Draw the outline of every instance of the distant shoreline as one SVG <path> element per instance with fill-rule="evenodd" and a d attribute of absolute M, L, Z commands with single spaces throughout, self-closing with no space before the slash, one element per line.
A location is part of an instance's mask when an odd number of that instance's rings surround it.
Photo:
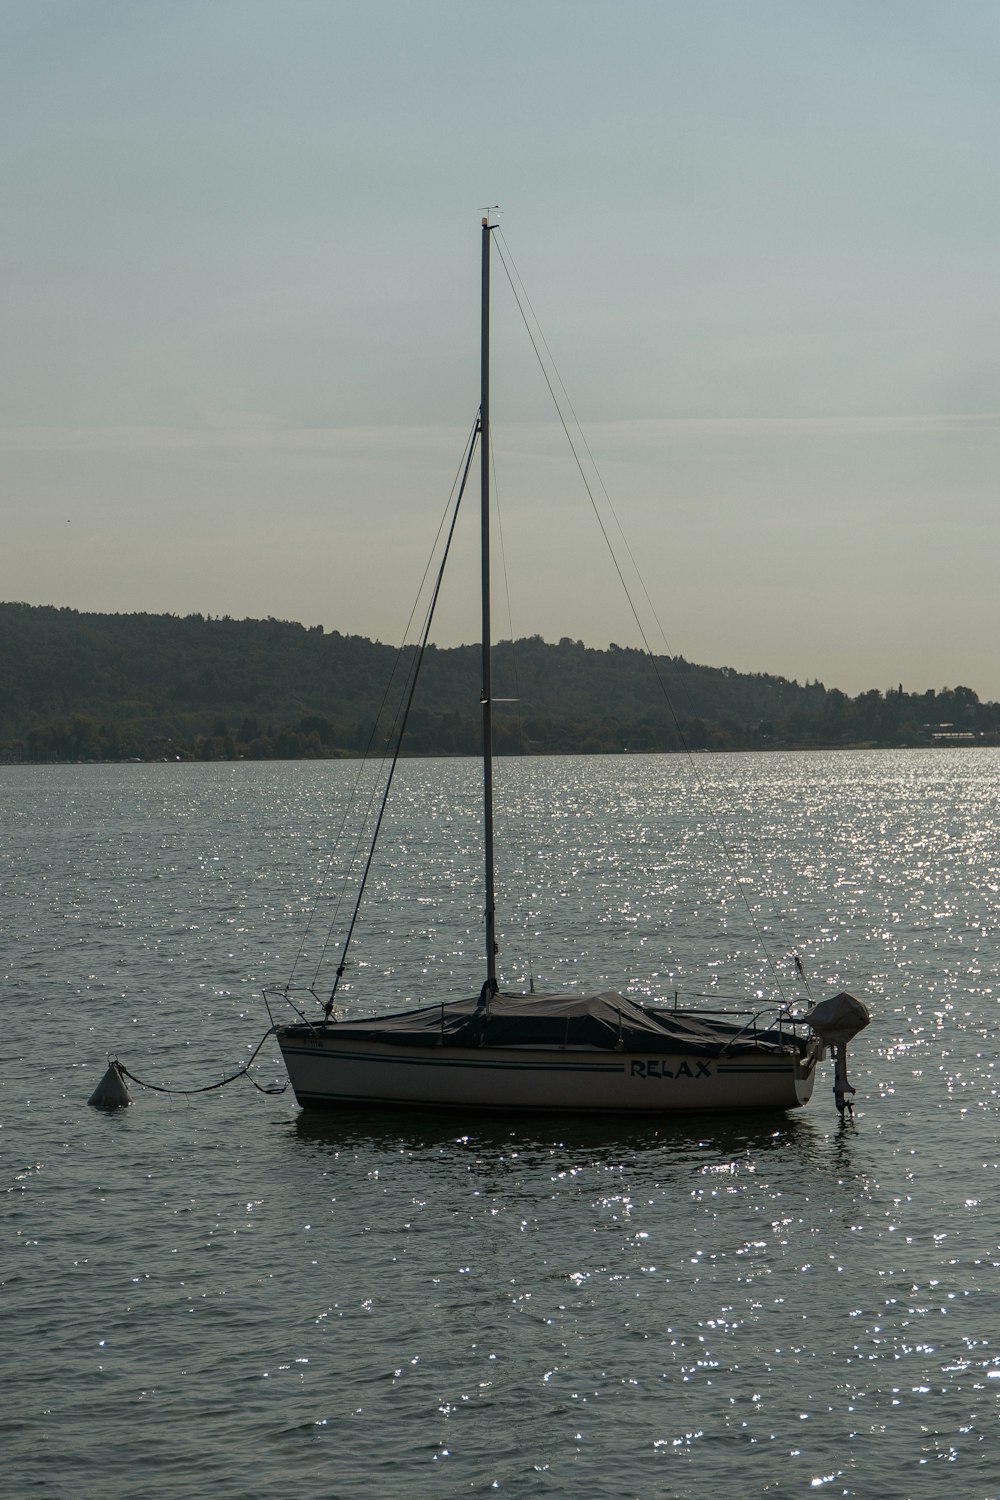
<path fill-rule="evenodd" d="M 635 759 L 646 757 L 695 755 L 699 756 L 852 753 L 871 751 L 897 752 L 994 749 L 1000 748 L 1000 736 L 993 735 L 971 742 L 964 739 L 942 739 L 932 742 L 909 744 L 882 744 L 871 742 L 840 744 L 797 744 L 689 749 L 677 748 L 658 750 L 569 750 L 510 752 L 496 756 L 496 760 L 608 757 Z M 0 754 L 0 767 L 79 766 L 103 767 L 111 766 L 161 765 L 184 766 L 213 764 L 222 765 L 255 764 L 293 764 L 330 761 L 355 762 L 366 758 L 358 752 L 323 755 L 203 757 L 195 755 L 132 757 L 117 759 L 37 759 L 8 757 Z M 422 751 L 413 753 L 403 752 L 399 758 L 406 761 L 450 760 L 468 760 L 478 763 L 481 758 L 474 752 L 448 752 Z"/>
<path fill-rule="evenodd" d="M 478 645 L 416 651 L 285 621 L 151 615 L 96 615 L 52 607 L 0 603 L 0 761 L 39 763 L 352 759 L 401 743 L 407 756 L 474 756 L 480 752 L 482 661 Z M 535 636 L 498 643 L 492 650 L 495 754 L 593 754 L 897 747 L 1000 743 L 1000 704 L 984 702 L 967 686 L 908 693 L 903 684 L 851 697 L 818 681 L 801 683 L 768 673 L 743 673 L 615 645 L 599 651 L 567 637 L 554 644 Z"/>

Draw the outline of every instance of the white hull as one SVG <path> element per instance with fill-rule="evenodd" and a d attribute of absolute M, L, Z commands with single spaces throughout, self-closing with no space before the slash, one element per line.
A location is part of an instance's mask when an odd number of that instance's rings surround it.
<path fill-rule="evenodd" d="M 796 1051 L 699 1058 L 677 1054 L 627 1053 L 588 1047 L 410 1047 L 338 1037 L 336 1027 L 278 1027 L 276 1035 L 297 1100 L 304 1107 L 322 1108 L 387 1106 L 484 1110 L 527 1113 L 554 1112 L 646 1114 L 734 1110 L 785 1110 L 806 1105 L 813 1091 L 818 1047 L 801 1058 Z"/>

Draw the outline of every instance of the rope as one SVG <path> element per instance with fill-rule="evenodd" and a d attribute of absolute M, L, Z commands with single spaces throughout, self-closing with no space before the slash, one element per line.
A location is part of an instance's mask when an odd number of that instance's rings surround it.
<path fill-rule="evenodd" d="M 139 1086 L 153 1091 L 180 1096 L 191 1096 L 219 1089 L 247 1075 L 251 1084 L 260 1092 L 267 1095 L 281 1095 L 290 1087 L 288 1081 L 280 1087 L 266 1088 L 259 1084 L 250 1076 L 249 1071 L 255 1059 L 269 1037 L 273 1035 L 276 1028 L 271 1027 L 262 1037 L 245 1065 L 234 1073 L 215 1083 L 196 1088 L 186 1089 L 172 1088 L 147 1082 L 139 1078 L 116 1059 L 114 1061 L 121 1074 Z"/>

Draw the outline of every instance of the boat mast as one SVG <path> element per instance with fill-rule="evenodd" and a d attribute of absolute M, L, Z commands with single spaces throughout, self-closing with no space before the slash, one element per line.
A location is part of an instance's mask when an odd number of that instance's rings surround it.
<path fill-rule="evenodd" d="M 480 412 L 482 621 L 482 738 L 484 794 L 485 907 L 486 978 L 481 999 L 484 1003 L 497 992 L 496 961 L 497 956 L 494 863 L 492 678 L 491 657 L 490 529 L 490 239 L 492 228 L 487 215 L 482 221 L 481 401 Z"/>

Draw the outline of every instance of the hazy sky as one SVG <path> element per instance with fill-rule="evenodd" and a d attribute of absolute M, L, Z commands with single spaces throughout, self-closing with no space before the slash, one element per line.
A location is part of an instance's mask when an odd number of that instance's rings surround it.
<path fill-rule="evenodd" d="M 699 662 L 823 681 L 846 690 L 966 686 L 1000 699 L 996 594 L 1000 412 L 1000 7 L 995 0 L 196 0 L 0 0 L 2 511 L 0 598 L 97 610 L 276 616 L 393 641 L 398 640 L 478 402 L 478 229 L 483 205 L 500 204 L 500 221 L 673 650 Z M 597 537 L 498 268 L 495 441 L 513 632 L 634 645 L 638 633 Z M 479 638 L 469 567 L 436 632 L 442 645 Z"/>

